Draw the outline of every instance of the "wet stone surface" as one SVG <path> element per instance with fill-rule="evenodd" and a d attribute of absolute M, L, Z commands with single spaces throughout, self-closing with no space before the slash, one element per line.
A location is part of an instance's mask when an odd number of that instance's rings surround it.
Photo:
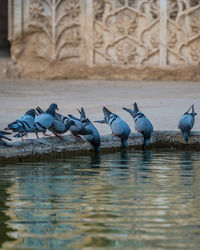
<path fill-rule="evenodd" d="M 81 138 L 76 139 L 69 135 L 64 135 L 62 140 L 56 137 L 45 137 L 38 139 L 29 139 L 22 141 L 16 141 L 8 144 L 11 147 L 0 147 L 0 158 L 1 162 L 9 160 L 18 162 L 23 160 L 38 159 L 42 157 L 57 156 L 57 155 L 68 154 L 76 152 L 87 151 L 85 152 L 93 151 L 93 148 L 88 142 Z M 151 148 L 156 147 L 169 147 L 167 148 L 175 147 L 200 148 L 200 132 L 196 131 L 191 133 L 188 146 L 185 142 L 181 133 L 174 131 L 155 131 L 151 138 Z M 101 151 L 112 150 L 121 147 L 120 139 L 112 135 L 105 135 L 101 137 Z M 128 142 L 130 147 L 142 147 L 143 141 L 143 137 L 138 133 L 131 133 Z"/>

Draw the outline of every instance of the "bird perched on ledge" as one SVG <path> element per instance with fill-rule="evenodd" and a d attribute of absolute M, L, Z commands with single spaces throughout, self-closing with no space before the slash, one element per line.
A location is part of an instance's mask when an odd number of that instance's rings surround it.
<path fill-rule="evenodd" d="M 146 148 L 150 143 L 150 138 L 153 131 L 153 126 L 149 119 L 141 112 L 140 112 L 136 102 L 132 105 L 134 106 L 133 110 L 126 108 L 123 107 L 123 109 L 129 113 L 130 113 L 134 120 L 135 124 L 135 130 L 143 135 L 144 140 L 143 144 L 143 148 Z"/>
<path fill-rule="evenodd" d="M 183 135 L 186 142 L 187 143 L 188 143 L 189 135 L 190 137 L 191 129 L 193 128 L 195 120 L 195 115 L 196 117 L 197 113 L 195 113 L 194 108 L 194 103 L 182 116 L 179 121 L 178 126 L 178 127 L 181 131 Z M 192 108 L 192 112 L 190 114 L 189 112 Z"/>
<path fill-rule="evenodd" d="M 104 119 L 105 120 L 99 120 L 94 122 L 103 123 L 105 123 L 109 125 L 113 134 L 121 139 L 121 144 L 124 148 L 128 147 L 128 142 L 127 142 L 129 135 L 131 131 L 130 128 L 126 122 L 122 120 L 119 116 L 115 114 L 110 111 L 105 107 L 103 107 Z"/>
<path fill-rule="evenodd" d="M 74 125 L 74 121 L 68 117 L 66 117 L 56 112 L 55 114 L 55 118 L 53 123 L 48 129 L 55 135 L 61 139 L 62 139 L 61 134 L 63 134 L 67 132 L 70 128 L 70 126 Z M 36 109 L 39 114 L 41 114 L 45 112 L 38 106 Z"/>
<path fill-rule="evenodd" d="M 83 107 L 81 107 L 81 110 L 78 110 L 80 114 L 80 119 L 82 123 L 83 124 L 86 131 L 92 131 L 92 133 L 88 134 L 83 136 L 86 140 L 92 144 L 95 149 L 96 154 L 97 153 L 100 152 L 100 135 L 97 129 L 90 120 L 86 117 L 85 112 Z"/>
<path fill-rule="evenodd" d="M 4 129 L 7 130 L 12 130 L 12 132 L 17 132 L 19 133 L 22 140 L 23 140 L 23 135 L 29 133 L 29 132 L 33 132 L 35 117 L 36 113 L 34 109 L 30 109 L 22 116 L 13 122 L 8 125 L 9 126 Z"/>
<path fill-rule="evenodd" d="M 35 118 L 34 127 L 34 131 L 36 134 L 37 138 L 39 138 L 38 136 L 38 132 L 42 132 L 45 136 L 46 134 L 46 130 L 50 128 L 52 125 L 55 119 L 55 111 L 59 109 L 58 108 L 57 104 L 53 103 L 52 103 L 44 113 L 40 114 Z"/>
<path fill-rule="evenodd" d="M 8 146 L 8 144 L 3 140 L 1 139 L 3 139 L 7 140 L 12 141 L 11 139 L 4 135 L 8 135 L 12 133 L 4 131 L 2 131 L 0 130 L 0 146 Z"/>

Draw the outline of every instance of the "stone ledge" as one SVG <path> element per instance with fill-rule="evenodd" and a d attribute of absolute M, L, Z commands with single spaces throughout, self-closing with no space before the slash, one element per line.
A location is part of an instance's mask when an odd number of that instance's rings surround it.
<path fill-rule="evenodd" d="M 10 147 L 0 147 L 0 163 L 11 162 L 31 161 L 35 160 L 55 158 L 56 157 L 74 153 L 87 152 L 93 151 L 92 147 L 89 143 L 82 139 L 75 140 L 71 135 L 65 135 L 62 140 L 56 137 L 49 137 L 37 139 L 31 139 L 23 141 L 18 141 L 10 143 Z M 158 147 L 188 147 L 193 148 L 200 149 L 200 131 L 192 132 L 189 141 L 189 145 L 186 144 L 181 133 L 177 131 L 155 131 L 152 136 L 151 141 L 151 148 Z M 120 140 L 112 135 L 106 135 L 101 137 L 101 152 L 109 151 L 120 148 L 121 144 Z M 143 137 L 138 133 L 131 133 L 128 141 L 129 143 L 129 147 L 141 148 L 143 141 Z"/>

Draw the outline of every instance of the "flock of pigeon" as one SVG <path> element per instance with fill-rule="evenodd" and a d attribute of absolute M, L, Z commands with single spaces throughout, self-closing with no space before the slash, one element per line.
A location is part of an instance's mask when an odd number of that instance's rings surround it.
<path fill-rule="evenodd" d="M 61 135 L 65 133 L 69 130 L 74 137 L 77 138 L 81 136 L 91 143 L 97 153 L 100 151 L 100 135 L 97 129 L 91 121 L 87 118 L 83 107 L 78 111 L 80 114 L 80 118 L 76 117 L 72 115 L 64 116 L 56 112 L 58 108 L 57 104 L 54 103 L 49 106 L 47 110 L 43 111 L 39 106 L 35 109 L 31 109 L 18 119 L 8 125 L 4 130 L 5 131 L 0 130 L 0 146 L 9 146 L 4 139 L 11 140 L 7 135 L 12 133 L 5 130 L 10 130 L 15 133 L 14 137 L 21 137 L 22 141 L 24 136 L 34 132 L 39 139 L 38 134 L 40 132 L 47 136 L 46 131 L 49 130 L 56 136 L 62 139 Z M 103 108 L 104 119 L 96 121 L 95 122 L 108 124 L 110 127 L 113 135 L 119 137 L 121 141 L 121 146 L 125 148 L 128 147 L 128 140 L 131 130 L 128 124 L 117 115 L 108 110 L 105 106 Z M 141 112 L 140 112 L 136 102 L 133 105 L 133 109 L 123 108 L 126 111 L 133 117 L 135 125 L 135 130 L 143 135 L 143 148 L 149 147 L 150 142 L 150 138 L 153 131 L 153 126 L 149 119 Z M 195 119 L 194 105 L 193 105 L 184 113 L 179 121 L 178 127 L 181 131 L 187 144 L 190 134 L 191 130 L 193 127 Z"/>

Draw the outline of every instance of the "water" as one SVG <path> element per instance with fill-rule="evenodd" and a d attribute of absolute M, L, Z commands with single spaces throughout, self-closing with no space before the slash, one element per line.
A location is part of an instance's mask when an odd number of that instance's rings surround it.
<path fill-rule="evenodd" d="M 102 154 L 98 157 L 92 156 L 78 156 L 65 159 L 59 159 L 55 162 L 12 165 L 2 166 L 0 171 L 0 245 L 3 250 L 9 248 L 16 249 L 69 249 L 87 247 L 94 249 L 98 247 L 149 249 L 200 249 L 200 152 L 190 151 L 167 151 L 159 150 L 146 152 L 134 150 L 109 154 Z"/>

